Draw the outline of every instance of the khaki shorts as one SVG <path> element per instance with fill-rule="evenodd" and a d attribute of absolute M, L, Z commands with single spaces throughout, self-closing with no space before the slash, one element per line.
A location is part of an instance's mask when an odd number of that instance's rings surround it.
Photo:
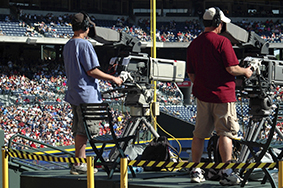
<path fill-rule="evenodd" d="M 85 127 L 84 124 L 83 120 L 80 106 L 72 105 L 70 106 L 72 107 L 73 119 L 72 130 L 74 138 L 77 134 L 80 135 L 86 135 Z M 91 135 L 92 136 L 97 136 L 99 133 L 99 122 L 101 121 L 97 121 L 91 120 L 93 121 L 87 121 L 88 128 Z"/>
<path fill-rule="evenodd" d="M 209 103 L 198 100 L 197 101 L 197 113 L 195 129 L 193 133 L 195 137 L 200 138 L 206 138 L 210 137 L 212 132 L 215 130 L 218 136 L 223 135 L 231 138 L 236 137 L 239 130 L 239 126 L 237 118 L 236 110 L 236 106 L 235 102 L 225 103 Z"/>

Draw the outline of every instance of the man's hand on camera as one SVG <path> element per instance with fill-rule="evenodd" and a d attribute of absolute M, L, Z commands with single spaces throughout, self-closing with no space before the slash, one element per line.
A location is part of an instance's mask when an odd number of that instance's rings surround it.
<path fill-rule="evenodd" d="M 251 66 L 248 67 L 244 69 L 246 69 L 245 73 L 245 77 L 250 78 L 252 76 L 253 72 L 253 69 L 252 71 Z"/>
<path fill-rule="evenodd" d="M 123 81 L 120 77 L 114 77 L 113 80 L 113 82 L 119 86 L 122 85 Z"/>

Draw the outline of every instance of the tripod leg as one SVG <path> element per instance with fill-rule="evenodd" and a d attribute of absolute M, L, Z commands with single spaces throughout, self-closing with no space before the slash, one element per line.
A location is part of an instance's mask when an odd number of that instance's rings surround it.
<path fill-rule="evenodd" d="M 138 118 L 134 118 L 130 119 L 128 123 L 124 129 L 121 135 L 122 138 L 125 137 L 129 136 L 134 134 L 140 122 L 140 119 Z M 115 158 L 118 158 L 119 154 L 120 154 L 116 147 L 113 147 L 109 155 L 109 159 L 112 161 L 117 159 Z M 127 147 L 124 142 L 121 142 L 119 146 L 121 147 L 119 148 L 122 148 Z"/>
<path fill-rule="evenodd" d="M 250 121 L 249 125 L 250 124 L 247 130 L 247 132 L 244 139 L 248 141 L 252 140 L 251 139 L 251 137 L 255 129 L 255 127 L 256 127 L 254 122 L 252 121 L 254 120 L 250 120 Z M 243 145 L 240 153 L 242 154 L 239 157 L 239 161 L 241 162 L 245 162 L 246 159 L 245 158 L 246 154 L 247 156 L 248 147 L 245 145 Z"/>
<path fill-rule="evenodd" d="M 141 120 L 141 118 L 136 118 L 135 121 L 134 125 L 131 127 L 130 128 L 130 129 L 127 135 L 126 136 L 134 135 L 138 130 Z"/>
<path fill-rule="evenodd" d="M 161 137 L 159 135 L 153 127 L 146 119 L 146 118 L 143 117 L 141 118 L 142 120 L 145 124 L 149 130 L 154 136 L 156 138 Z"/>
<path fill-rule="evenodd" d="M 262 128 L 264 123 L 266 120 L 266 118 L 262 118 L 258 126 L 256 126 L 256 123 L 258 122 L 253 122 L 252 121 L 251 126 L 245 139 L 247 141 L 255 141 L 257 138 Z M 244 162 L 246 162 L 250 153 L 250 151 L 249 151 L 247 146 L 244 145 L 241 151 L 241 156 L 239 157 L 239 161 Z"/>
<path fill-rule="evenodd" d="M 125 137 L 131 134 L 128 133 L 132 130 L 132 129 L 134 122 L 135 124 L 136 118 L 131 118 L 127 124 L 126 125 L 121 135 L 121 137 Z"/>
<path fill-rule="evenodd" d="M 282 133 L 276 125 L 275 130 L 276 132 L 281 139 L 283 139 L 283 134 Z"/>
<path fill-rule="evenodd" d="M 154 136 L 156 138 L 160 137 L 160 136 L 153 127 L 146 119 L 147 118 L 142 117 L 142 120 L 145 124 L 149 130 Z M 176 162 L 178 161 L 174 158 L 174 154 L 169 150 L 170 158 L 173 158 L 173 161 Z"/>

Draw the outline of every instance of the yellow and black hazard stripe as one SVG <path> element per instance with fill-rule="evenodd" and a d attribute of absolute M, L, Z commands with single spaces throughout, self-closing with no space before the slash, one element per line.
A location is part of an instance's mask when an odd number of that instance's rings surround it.
<path fill-rule="evenodd" d="M 277 163 L 214 163 L 202 162 L 198 163 L 190 162 L 176 162 L 160 161 L 156 161 L 138 160 L 132 160 L 127 164 L 130 166 L 150 167 L 172 168 L 193 168 L 212 169 L 229 169 L 227 168 L 236 169 L 241 169 L 268 168 L 273 168 L 275 167 Z"/>
<path fill-rule="evenodd" d="M 49 155 L 40 155 L 28 152 L 11 149 L 7 149 L 7 153 L 10 157 L 17 158 L 32 160 L 50 161 L 57 162 L 74 163 L 85 163 L 88 161 L 84 158 L 68 157 L 60 157 Z"/>
<path fill-rule="evenodd" d="M 214 169 L 225 169 L 223 168 L 229 169 L 227 168 L 236 169 L 250 169 L 261 168 L 259 169 L 266 168 L 271 169 L 275 167 L 278 163 L 214 163 L 202 162 L 198 163 L 190 162 L 177 162 L 159 161 L 137 160 L 132 160 L 127 164 L 130 166 L 152 167 L 171 168 L 191 168 Z M 40 155 L 28 152 L 11 149 L 10 148 L 5 150 L 10 157 L 25 159 L 33 160 L 50 161 L 56 162 L 77 163 L 87 163 L 87 160 L 85 158 L 67 157 L 58 157 L 50 155 Z"/>

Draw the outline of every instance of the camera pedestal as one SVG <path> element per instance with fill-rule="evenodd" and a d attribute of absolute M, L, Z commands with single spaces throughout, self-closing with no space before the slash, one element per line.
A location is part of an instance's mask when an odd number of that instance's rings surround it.
<path fill-rule="evenodd" d="M 135 135 L 138 140 L 136 141 L 139 141 L 140 131 L 144 129 L 150 131 L 152 135 L 156 138 L 160 137 L 159 136 L 159 135 L 152 125 L 148 121 L 145 116 L 136 115 L 134 114 L 128 121 L 128 122 L 124 128 L 124 129 L 121 135 L 122 139 L 124 137 Z M 109 155 L 109 159 L 112 160 L 119 156 L 119 152 L 115 149 L 114 153 L 112 149 L 112 151 Z M 140 111 L 144 112 L 148 110 L 142 107 L 138 108 L 136 107 L 130 110 L 133 111 L 137 112 L 137 114 L 141 114 L 138 112 Z M 136 140 L 133 140 L 134 143 Z M 125 143 L 120 143 L 123 144 Z"/>
<path fill-rule="evenodd" d="M 280 138 L 283 139 L 283 135 L 277 127 L 278 112 L 280 107 L 277 104 L 277 108 L 269 96 L 268 95 L 269 99 L 263 98 L 251 98 L 250 102 L 250 106 L 251 110 L 250 113 L 251 117 L 246 131 L 245 138 L 239 141 L 242 146 L 239 158 L 238 156 L 238 161 L 242 163 L 252 162 L 261 163 L 264 156 L 269 152 L 273 162 L 276 163 L 283 157 L 283 152 L 280 152 L 280 154 L 276 154 L 273 150 L 273 148 L 278 148 L 277 145 L 282 145 L 273 141 L 273 136 L 276 132 Z M 275 182 L 271 174 L 270 169 L 264 169 L 263 167 L 264 176 L 261 182 L 264 185 L 268 179 L 272 187 L 276 187 Z M 250 170 L 240 169 L 240 176 L 244 179 L 241 183 L 241 188 L 245 185 L 254 169 L 248 169 Z M 264 138 L 259 138 L 261 131 L 265 131 L 265 127 L 269 126 L 268 135 L 267 137 L 265 134 Z M 270 115 L 273 115 L 273 119 L 271 119 Z"/>
<path fill-rule="evenodd" d="M 272 114 L 273 102 L 270 96 L 268 96 L 264 98 L 263 99 L 258 97 L 252 98 L 250 98 L 250 104 L 249 102 L 250 110 L 250 114 L 251 116 L 249 120 L 249 124 L 246 130 L 246 133 L 244 139 L 246 141 L 250 141 L 255 142 L 259 135 L 263 127 L 268 125 L 272 126 L 272 122 L 269 116 Z M 239 158 L 239 161 L 244 162 L 246 162 L 250 154 L 250 152 L 247 145 L 244 145 L 241 149 L 241 154 Z"/>

